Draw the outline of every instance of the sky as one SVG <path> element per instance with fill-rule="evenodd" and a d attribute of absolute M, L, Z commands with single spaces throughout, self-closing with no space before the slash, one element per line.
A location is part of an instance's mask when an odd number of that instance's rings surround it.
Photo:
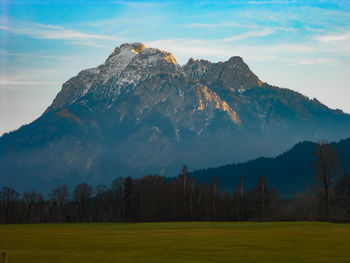
<path fill-rule="evenodd" d="M 94 67 L 102 63 L 115 48 L 123 43 L 142 42 L 148 47 L 160 48 L 171 52 L 180 64 L 185 64 L 191 56 L 196 59 L 205 59 L 215 62 L 228 60 L 231 56 L 241 56 L 255 74 L 263 81 L 273 85 L 298 91 L 311 99 L 316 98 L 331 108 L 350 113 L 350 1 L 300 1 L 296 0 L 226 1 L 119 1 L 33 0 L 23 1 L 0 0 L 0 134 L 11 131 L 31 122 L 40 116 L 50 104 L 60 90 L 63 83 L 84 69 Z"/>

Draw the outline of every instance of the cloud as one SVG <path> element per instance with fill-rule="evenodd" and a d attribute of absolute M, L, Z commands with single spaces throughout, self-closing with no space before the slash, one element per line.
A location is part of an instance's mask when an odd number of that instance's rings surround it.
<path fill-rule="evenodd" d="M 334 33 L 327 34 L 315 36 L 314 39 L 321 45 L 326 49 L 327 49 L 342 56 L 350 56 L 350 32 L 346 32 L 345 29 L 343 33 L 338 33 L 334 34 Z"/>
<path fill-rule="evenodd" d="M 192 28 L 213 28 L 222 27 L 223 25 L 219 23 L 191 23 L 190 24 L 186 24 L 182 25 L 185 27 Z"/>
<path fill-rule="evenodd" d="M 337 34 L 331 34 L 316 36 L 315 39 L 321 42 L 334 42 L 345 41 L 349 41 L 350 39 L 350 32 L 343 32 L 345 33 Z"/>
<path fill-rule="evenodd" d="M 222 28 L 226 27 L 233 28 L 248 28 L 257 27 L 254 25 L 250 25 L 246 23 L 243 24 L 230 22 L 224 22 L 220 23 L 193 23 L 185 24 L 182 26 L 189 28 L 201 28 L 205 29 L 214 28 Z"/>
<path fill-rule="evenodd" d="M 256 5 L 259 4 L 292 4 L 297 3 L 297 1 L 291 0 L 287 1 L 289 0 L 282 1 L 284 0 L 269 0 L 265 1 L 250 1 L 247 3 Z"/>
<path fill-rule="evenodd" d="M 0 25 L 0 30 L 7 31 L 15 34 L 28 36 L 32 38 L 40 39 L 63 40 L 69 40 L 86 41 L 81 44 L 88 43 L 86 40 L 109 40 L 118 41 L 122 39 L 115 36 L 108 36 L 96 34 L 90 34 L 70 29 L 65 28 L 61 26 L 40 24 L 34 23 L 14 23 L 14 25 L 4 24 Z"/>
<path fill-rule="evenodd" d="M 331 66 L 335 66 L 339 64 L 339 61 L 335 59 L 321 58 L 316 58 L 312 59 L 304 59 L 298 61 L 298 62 L 287 64 L 291 66 L 309 65 L 320 65 Z"/>
<path fill-rule="evenodd" d="M 51 82 L 33 81 L 21 81 L 5 79 L 0 79 L 0 87 L 7 86 L 13 86 L 30 85 L 57 85 L 60 83 L 55 82 Z"/>
<path fill-rule="evenodd" d="M 35 86 L 40 86 L 59 85 L 59 83 L 51 80 L 49 76 L 55 73 L 55 71 L 51 69 L 35 69 L 24 71 L 19 69 L 15 72 L 7 69 L 7 73 L 5 69 L 5 71 L 1 72 L 0 79 L 0 89 L 14 88 L 18 87 Z"/>
<path fill-rule="evenodd" d="M 271 28 L 264 28 L 266 29 L 252 31 L 243 33 L 229 37 L 223 39 L 223 41 L 225 41 L 227 42 L 240 40 L 248 38 L 259 37 L 270 35 L 274 33 L 275 33 L 276 30 Z"/>

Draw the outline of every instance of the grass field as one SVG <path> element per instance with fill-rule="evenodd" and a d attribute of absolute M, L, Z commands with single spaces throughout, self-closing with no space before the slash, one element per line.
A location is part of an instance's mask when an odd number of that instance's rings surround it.
<path fill-rule="evenodd" d="M 276 223 L 222 223 L 196 222 L 194 223 L 147 223 L 127 224 L 107 223 L 85 224 L 37 224 L 15 225 L 0 225 L 0 252 L 6 251 L 8 255 L 8 263 L 77 262 L 116 262 L 120 263 L 161 262 L 270 262 L 350 262 L 350 224 L 339 224 L 312 222 Z"/>

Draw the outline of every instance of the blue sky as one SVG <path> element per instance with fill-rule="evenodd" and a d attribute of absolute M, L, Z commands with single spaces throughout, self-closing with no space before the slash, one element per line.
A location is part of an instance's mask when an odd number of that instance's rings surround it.
<path fill-rule="evenodd" d="M 274 85 L 292 89 L 319 100 L 332 108 L 339 108 L 346 112 L 350 113 L 350 23 L 350 1 L 299 1 L 295 0 L 229 1 L 58 1 L 12 1 L 0 0 L 0 134 L 14 129 L 37 118 L 50 104 L 61 88 L 62 83 L 77 74 L 80 70 L 101 64 L 113 50 L 117 46 L 125 42 L 142 42 L 149 47 L 158 47 L 172 52 L 179 63 L 184 65 L 190 57 L 206 59 L 213 61 L 224 61 L 235 55 L 241 56 L 260 79 Z"/>

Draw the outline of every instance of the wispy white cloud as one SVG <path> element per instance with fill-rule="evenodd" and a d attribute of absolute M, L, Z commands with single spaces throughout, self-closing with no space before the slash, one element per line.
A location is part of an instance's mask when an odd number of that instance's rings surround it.
<path fill-rule="evenodd" d="M 157 5 L 155 6 L 161 5 L 165 5 L 174 3 L 174 0 L 173 2 L 171 1 L 126 1 L 128 0 L 124 1 L 118 0 L 116 1 L 111 1 L 114 3 L 118 5 L 136 6 L 152 6 Z"/>
<path fill-rule="evenodd" d="M 59 85 L 59 83 L 54 81 L 52 81 L 48 78 L 46 79 L 38 77 L 44 75 L 46 76 L 51 75 L 55 73 L 55 71 L 51 69 L 34 69 L 36 70 L 31 70 L 26 72 L 22 70 L 18 70 L 15 72 L 1 72 L 0 79 L 0 89 L 9 88 L 23 87 L 30 86 L 40 86 L 55 85 Z"/>
<path fill-rule="evenodd" d="M 80 70 L 84 67 L 90 67 L 94 65 L 100 56 L 107 55 L 111 49 L 105 49 L 99 48 L 97 53 L 96 51 L 93 56 L 89 56 L 82 54 L 77 54 L 75 53 L 69 54 L 62 52 L 43 50 L 27 52 L 16 52 L 0 49 L 0 73 L 5 73 L 12 76 L 19 72 L 19 70 L 27 70 L 28 72 L 27 76 L 31 76 L 33 74 L 32 70 L 45 70 L 44 75 L 35 75 L 35 77 L 41 78 L 45 76 L 49 73 L 53 75 L 59 75 L 62 71 L 65 71 L 72 67 L 77 67 L 73 70 Z M 3 74 L 1 74 L 0 79 L 3 78 Z"/>
<path fill-rule="evenodd" d="M 335 34 L 329 34 L 317 36 L 316 35 L 315 39 L 321 42 L 333 42 L 346 41 L 350 41 L 350 32 L 343 32 L 345 33 Z"/>
<path fill-rule="evenodd" d="M 84 41 L 86 42 L 81 42 L 82 44 L 87 43 L 86 40 L 109 40 L 118 41 L 122 39 L 115 36 L 110 36 L 95 34 L 91 34 L 82 32 L 75 30 L 65 28 L 61 26 L 40 24 L 34 23 L 25 23 L 21 22 L 21 23 L 8 24 L 4 24 L 0 25 L 0 30 L 7 31 L 16 34 L 21 35 L 25 35 L 33 38 L 40 39 L 65 40 L 71 40 Z"/>
<path fill-rule="evenodd" d="M 0 56 L 7 57 L 20 57 L 22 58 L 27 57 L 32 59 L 34 58 L 38 59 L 39 58 L 50 59 L 54 59 L 56 60 L 61 59 L 72 60 L 72 56 L 63 56 L 57 55 L 47 54 L 47 52 L 41 51 L 23 52 L 12 52 L 5 49 L 0 49 Z"/>
<path fill-rule="evenodd" d="M 350 32 L 343 30 L 343 33 L 332 33 L 320 35 L 315 36 L 314 38 L 320 45 L 326 49 L 331 50 L 339 55 L 349 57 L 350 55 Z"/>
<path fill-rule="evenodd" d="M 181 25 L 188 28 L 201 28 L 205 29 L 214 28 L 227 28 L 225 27 L 234 28 L 249 28 L 256 27 L 256 25 L 244 23 L 225 22 L 220 22 L 222 23 L 192 23 Z"/>
<path fill-rule="evenodd" d="M 52 82 L 36 81 L 22 81 L 7 79 L 0 79 L 0 87 L 7 86 L 13 86 L 30 85 L 58 85 L 60 84 L 56 82 Z"/>
<path fill-rule="evenodd" d="M 259 4 L 293 4 L 298 2 L 294 0 L 265 0 L 267 1 L 261 0 L 263 1 L 250 1 L 247 3 L 256 5 Z"/>
<path fill-rule="evenodd" d="M 303 27 L 306 28 L 304 29 L 310 32 L 316 32 L 320 33 L 321 32 L 325 32 L 325 29 L 323 28 L 318 28 L 311 26 L 307 26 Z"/>
<path fill-rule="evenodd" d="M 307 59 L 302 59 L 294 63 L 287 64 L 291 66 L 309 65 L 318 65 L 333 66 L 337 66 L 339 63 L 339 61 L 335 59 L 325 58 L 305 58 Z"/>
<path fill-rule="evenodd" d="M 223 41 L 225 41 L 227 42 L 240 40 L 248 38 L 261 37 L 270 35 L 276 32 L 276 30 L 271 28 L 264 28 L 266 29 L 252 31 L 239 34 L 229 37 L 223 39 Z"/>

